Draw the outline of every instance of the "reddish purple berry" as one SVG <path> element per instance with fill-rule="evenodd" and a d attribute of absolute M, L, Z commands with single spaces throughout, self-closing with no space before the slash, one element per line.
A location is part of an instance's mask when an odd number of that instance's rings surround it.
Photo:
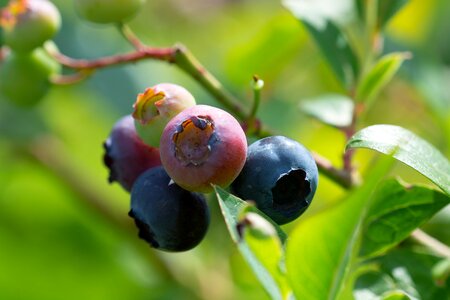
<path fill-rule="evenodd" d="M 109 182 L 118 181 L 126 191 L 131 191 L 134 182 L 139 175 L 148 169 L 161 164 L 158 148 L 151 147 L 142 142 L 136 132 L 133 118 L 129 115 L 119 120 L 114 126 L 108 138 L 104 143 L 105 153 L 103 158 L 105 165 L 110 169 Z"/>
<path fill-rule="evenodd" d="M 238 175 L 245 163 L 247 148 L 246 136 L 237 120 L 224 110 L 205 105 L 197 105 L 185 110 L 173 118 L 166 126 L 161 137 L 160 148 L 161 161 L 169 176 L 179 185 L 187 190 L 201 192 L 212 192 L 212 184 L 227 187 Z"/>

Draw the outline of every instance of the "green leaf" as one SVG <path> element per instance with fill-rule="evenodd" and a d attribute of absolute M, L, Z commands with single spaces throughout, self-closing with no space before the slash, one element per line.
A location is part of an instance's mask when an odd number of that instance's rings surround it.
<path fill-rule="evenodd" d="M 408 300 L 413 299 L 408 296 L 408 295 L 401 291 L 392 291 L 387 293 L 383 295 L 382 296 L 381 300 Z"/>
<path fill-rule="evenodd" d="M 305 100 L 300 103 L 300 108 L 308 115 L 319 120 L 324 123 L 338 128 L 348 127 L 352 123 L 354 105 L 352 100 L 344 95 L 334 94 L 327 94 L 329 95 L 318 96 L 320 97 Z"/>
<path fill-rule="evenodd" d="M 396 14 L 409 0 L 377 0 L 377 11 L 378 15 L 377 20 L 377 27 L 381 29 L 389 22 L 392 17 L 396 15 Z M 367 6 L 367 1 L 363 0 L 356 0 L 355 6 L 359 17 L 363 20 L 365 19 Z"/>
<path fill-rule="evenodd" d="M 286 299 L 291 292 L 286 280 L 282 265 L 284 255 L 282 245 L 286 238 L 285 234 L 282 230 L 260 211 L 239 198 L 216 186 L 215 190 L 224 218 L 232 239 L 237 245 L 240 252 L 272 299 Z M 252 230 L 244 231 L 242 239 L 237 229 L 240 222 L 240 216 L 247 212 L 253 212 L 263 217 L 275 229 L 276 235 L 266 239 L 262 238 Z"/>
<path fill-rule="evenodd" d="M 302 222 L 294 229 L 287 244 L 286 255 L 286 265 L 288 273 L 288 277 L 297 299 L 338 299 L 348 283 L 348 272 L 355 258 L 359 239 L 360 224 L 364 216 L 364 210 L 377 183 L 389 169 L 393 160 L 383 160 L 373 168 L 372 172 L 363 185 L 353 192 L 351 196 L 337 205 Z"/>
<path fill-rule="evenodd" d="M 378 271 L 368 271 L 363 274 L 356 280 L 354 289 L 353 294 L 355 300 L 378 300 L 381 298 L 379 296 L 383 294 L 387 291 L 391 291 L 396 288 L 395 283 L 389 276 Z"/>
<path fill-rule="evenodd" d="M 354 293 L 356 294 L 365 291 L 377 292 L 377 295 L 382 296 L 381 299 L 407 299 L 400 297 L 405 294 L 411 299 L 447 299 L 450 294 L 450 285 L 446 284 L 439 286 L 434 282 L 431 269 L 439 260 L 439 258 L 431 255 L 415 253 L 407 250 L 390 251 L 387 255 L 369 261 L 377 270 L 362 275 L 356 280 Z M 380 282 L 389 283 L 383 286 Z M 394 297 L 390 298 L 388 296 Z"/>
<path fill-rule="evenodd" d="M 371 102 L 378 94 L 382 88 L 386 86 L 393 77 L 400 67 L 404 60 L 409 58 L 410 54 L 406 52 L 400 52 L 396 53 L 391 53 L 386 55 L 381 58 L 363 78 L 357 89 L 356 96 L 357 101 Z"/>
<path fill-rule="evenodd" d="M 368 211 L 366 220 L 362 230 L 363 239 L 360 251 L 360 255 L 365 256 L 375 255 L 396 245 L 409 236 L 411 232 L 431 218 L 438 211 L 450 203 L 450 197 L 437 191 L 425 187 L 415 186 L 405 187 L 395 180 L 389 180 L 382 183 L 377 189 L 374 195 L 372 204 Z"/>
<path fill-rule="evenodd" d="M 363 129 L 355 134 L 349 141 L 346 147 L 347 149 L 356 148 L 368 148 L 386 154 L 392 154 L 395 150 L 393 157 L 413 168 L 428 178 L 438 186 L 448 195 L 450 195 L 450 162 L 435 148 L 430 144 L 413 133 L 401 127 L 392 125 L 374 125 Z"/>
<path fill-rule="evenodd" d="M 383 28 L 389 21 L 404 5 L 408 3 L 408 0 L 378 0 L 378 26 L 379 28 Z"/>
<path fill-rule="evenodd" d="M 338 25 L 339 19 L 348 17 L 353 9 L 353 3 L 349 1 L 338 2 L 326 0 L 311 1 L 299 0 L 284 0 L 283 4 L 294 16 L 302 22 L 309 33 L 316 43 L 338 79 L 345 88 L 350 88 L 354 83 L 359 73 L 359 66 L 357 57 L 349 42 L 347 37 Z"/>

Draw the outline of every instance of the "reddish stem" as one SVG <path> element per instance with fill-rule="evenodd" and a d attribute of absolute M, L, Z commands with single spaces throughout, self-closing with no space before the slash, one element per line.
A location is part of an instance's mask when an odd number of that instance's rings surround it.
<path fill-rule="evenodd" d="M 87 69 L 96 69 L 103 68 L 115 65 L 127 63 L 134 62 L 150 58 L 168 62 L 173 64 L 176 51 L 176 48 L 158 48 L 146 47 L 144 48 L 130 53 L 114 55 L 100 58 L 92 60 L 80 59 L 74 59 L 64 55 L 60 53 L 52 52 L 52 56 L 62 65 L 76 70 Z"/>

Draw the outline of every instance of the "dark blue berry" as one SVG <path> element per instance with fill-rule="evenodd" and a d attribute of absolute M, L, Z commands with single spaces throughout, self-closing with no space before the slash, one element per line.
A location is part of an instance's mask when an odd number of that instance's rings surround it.
<path fill-rule="evenodd" d="M 232 185 L 233 192 L 238 196 L 246 200 L 250 200 L 255 202 L 258 208 L 279 224 L 284 224 L 292 221 L 302 214 L 310 204 L 316 191 L 318 179 L 318 171 L 314 159 L 308 150 L 298 142 L 282 136 L 272 136 L 257 141 L 249 146 L 246 162 L 242 171 Z"/>
<path fill-rule="evenodd" d="M 202 194 L 193 193 L 183 189 L 173 182 L 162 167 L 154 167 L 143 173 L 136 181 L 131 192 L 131 209 L 129 215 L 134 219 L 135 223 L 139 230 L 139 237 L 145 240 L 153 247 L 160 250 L 175 252 L 188 250 L 199 244 L 206 234 L 210 221 L 208 206 Z"/>

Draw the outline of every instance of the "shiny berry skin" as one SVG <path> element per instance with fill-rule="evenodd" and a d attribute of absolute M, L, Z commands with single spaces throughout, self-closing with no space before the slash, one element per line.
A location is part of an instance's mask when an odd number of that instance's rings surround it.
<path fill-rule="evenodd" d="M 37 104 L 47 93 L 51 87 L 50 76 L 59 72 L 61 66 L 54 61 L 41 49 L 37 49 L 32 52 L 27 54 L 9 53 L 4 60 L 0 64 L 0 93 L 13 103 L 19 106 L 31 106 Z"/>
<path fill-rule="evenodd" d="M 104 143 L 105 154 L 103 158 L 105 164 L 109 169 L 110 173 L 109 178 L 109 182 L 117 181 L 125 190 L 130 191 L 136 179 L 144 172 L 150 168 L 161 165 L 159 153 L 159 149 L 144 144 L 135 131 L 134 122 L 133 118 L 129 114 L 119 120 L 114 126 L 108 138 Z"/>
<path fill-rule="evenodd" d="M 292 221 L 301 215 L 307 208 L 310 204 L 316 191 L 318 180 L 318 170 L 315 162 L 309 151 L 299 143 L 286 137 L 280 136 L 271 136 L 257 141 L 250 145 L 248 149 L 247 160 L 242 171 L 232 185 L 232 189 L 235 194 L 243 199 L 254 201 L 259 209 L 269 216 L 278 224 L 284 224 Z"/>
<path fill-rule="evenodd" d="M 142 6 L 145 0 L 75 0 L 75 7 L 79 14 L 85 19 L 95 23 L 113 23 L 120 22 L 132 17 Z"/>
<path fill-rule="evenodd" d="M 225 111 L 208 105 L 198 105 L 187 109 L 176 116 L 167 124 L 161 137 L 160 148 L 161 160 L 164 167 L 172 179 L 179 185 L 187 190 L 199 192 L 209 192 L 213 190 L 211 184 L 227 187 L 237 176 L 241 170 L 245 162 L 247 147 L 246 136 L 237 120 Z"/>
<path fill-rule="evenodd" d="M 133 115 L 135 122 L 136 131 L 143 141 L 150 146 L 159 147 L 160 139 L 163 131 L 168 122 L 176 115 L 185 109 L 193 106 L 197 103 L 191 93 L 181 86 L 170 83 L 161 83 L 149 88 L 142 93 L 138 94 L 137 99 L 133 106 L 134 110 Z"/>
<path fill-rule="evenodd" d="M 56 34 L 60 27 L 61 21 L 61 17 L 58 10 L 53 3 L 47 0 L 26 0 L 24 1 L 16 0 L 10 2 L 2 16 L 1 22 L 4 29 L 4 43 L 14 51 L 23 53 L 31 51 L 36 48 L 42 46 L 44 42 L 52 38 Z"/>
<path fill-rule="evenodd" d="M 131 194 L 131 209 L 129 214 L 134 220 L 136 225 L 139 229 L 139 237 L 145 240 L 155 249 L 173 252 L 185 251 L 191 249 L 199 244 L 206 234 L 209 224 L 210 218 L 208 206 L 203 196 L 200 194 L 190 192 L 183 189 L 173 182 L 162 167 L 156 167 L 148 170 L 139 177 L 133 187 Z"/>

